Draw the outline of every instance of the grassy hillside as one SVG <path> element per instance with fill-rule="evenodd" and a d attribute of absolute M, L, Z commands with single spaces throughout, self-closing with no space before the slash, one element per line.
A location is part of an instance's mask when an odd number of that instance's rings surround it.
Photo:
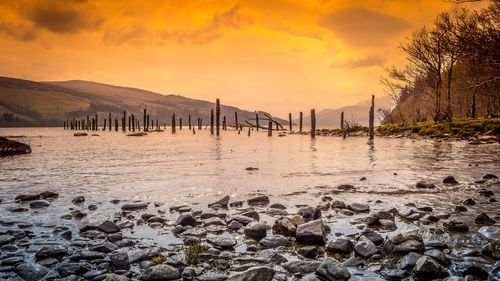
<path fill-rule="evenodd" d="M 151 120 L 159 120 L 161 125 L 165 122 L 169 124 L 173 113 L 187 121 L 188 115 L 192 115 L 193 125 L 200 116 L 206 125 L 209 121 L 211 109 L 216 107 L 213 102 L 191 99 L 176 95 L 163 95 L 139 89 L 116 86 L 93 82 L 79 80 L 59 82 L 37 82 L 0 76 L 0 126 L 62 126 L 64 120 L 71 118 L 83 119 L 88 115 L 100 114 L 100 121 L 102 125 L 104 116 L 110 113 L 114 116 L 123 114 L 123 110 L 134 114 L 142 123 L 143 109 L 147 108 Z M 221 105 L 221 114 L 226 116 L 228 124 L 234 124 L 234 112 L 238 112 L 239 122 L 256 117 L 254 112 L 241 110 L 235 107 Z"/>

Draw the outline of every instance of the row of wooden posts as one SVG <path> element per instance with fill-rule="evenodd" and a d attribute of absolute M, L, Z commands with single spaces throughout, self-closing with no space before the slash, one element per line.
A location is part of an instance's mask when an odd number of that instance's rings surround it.
<path fill-rule="evenodd" d="M 88 114 L 86 119 L 77 120 L 76 118 L 64 120 L 64 130 L 90 130 L 99 131 L 98 118 L 98 114 L 96 114 L 91 118 Z M 210 131 L 213 135 L 215 126 L 215 135 L 220 136 L 221 123 L 220 100 L 216 99 L 215 111 L 211 108 L 210 117 Z M 250 128 L 254 126 L 258 132 L 260 128 L 268 130 L 268 136 L 272 136 L 273 124 L 278 132 L 280 127 L 284 129 L 281 124 L 270 116 L 266 114 L 266 118 L 260 118 L 268 121 L 268 127 L 259 127 L 259 116 L 256 112 L 255 121 L 255 125 L 245 121 L 249 129 L 248 133 L 250 136 Z M 156 119 L 156 127 L 154 120 L 150 120 L 150 116 L 145 107 L 143 117 L 144 131 L 161 131 L 161 126 Z M 115 131 L 119 131 L 119 122 L 118 117 L 113 118 L 110 112 L 108 118 L 104 118 L 103 132 L 107 130 L 112 131 L 114 125 Z M 128 131 L 134 132 L 141 130 L 139 119 L 133 114 L 128 116 Z M 369 115 L 369 137 L 373 140 L 374 134 L 374 97 L 372 94 L 372 100 Z M 311 130 L 310 134 L 313 139 L 316 135 L 316 116 L 315 109 L 311 109 Z M 121 129 L 125 133 L 127 122 L 127 113 L 125 110 L 121 119 Z M 234 127 L 238 132 L 242 131 L 244 125 L 238 122 L 238 113 L 235 111 L 235 123 Z M 340 123 L 344 139 L 346 134 L 344 115 L 342 111 Z M 171 126 L 172 133 L 176 133 L 176 118 L 175 113 L 172 115 Z M 299 112 L 299 132 L 302 133 L 303 116 L 303 112 Z M 192 126 L 191 115 L 188 115 L 188 124 L 189 130 L 193 129 L 193 135 L 195 132 L 195 126 Z M 292 114 L 289 112 L 289 131 L 293 132 Z M 202 129 L 203 123 L 202 118 L 198 117 L 197 122 L 198 131 Z M 222 123 L 222 130 L 227 130 L 226 116 L 223 116 Z M 182 118 L 179 118 L 179 129 L 182 130 Z M 166 123 L 163 123 L 164 129 L 166 129 Z"/>

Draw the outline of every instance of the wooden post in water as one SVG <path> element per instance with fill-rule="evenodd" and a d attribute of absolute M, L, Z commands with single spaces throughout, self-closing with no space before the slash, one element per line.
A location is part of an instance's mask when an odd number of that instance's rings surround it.
<path fill-rule="evenodd" d="M 176 126 L 175 122 L 176 124 L 175 119 L 175 113 L 173 113 L 172 118 L 172 122 L 171 127 L 172 125 L 171 131 L 172 129 L 172 133 L 173 135 L 176 131 L 175 125 Z"/>
<path fill-rule="evenodd" d="M 250 136 L 251 132 L 250 126 L 248 129 L 248 136 Z"/>
<path fill-rule="evenodd" d="M 135 120 L 135 116 L 136 115 L 132 114 L 132 131 L 135 132 L 135 124 L 136 124 Z"/>
<path fill-rule="evenodd" d="M 195 133 L 195 127 L 193 125 L 192 130 L 194 136 Z"/>
<path fill-rule="evenodd" d="M 98 131 L 98 115 L 96 112 L 95 117 L 95 131 Z"/>
<path fill-rule="evenodd" d="M 214 134 L 214 111 L 215 110 L 211 109 L 211 113 L 210 126 L 210 133 L 213 134 Z"/>
<path fill-rule="evenodd" d="M 371 108 L 370 107 L 369 120 L 369 139 L 372 140 L 374 139 L 374 95 L 372 95 Z"/>
<path fill-rule="evenodd" d="M 148 131 L 149 129 L 149 122 L 150 118 L 148 117 L 150 117 L 148 113 L 147 118 L 145 124 L 145 130 Z M 151 129 L 153 129 L 152 127 Z"/>
<path fill-rule="evenodd" d="M 279 127 L 277 123 L 275 124 L 276 128 L 277 133 L 279 131 Z"/>
<path fill-rule="evenodd" d="M 311 138 L 315 138 L 316 130 L 316 122 L 315 109 L 312 109 L 311 112 Z"/>
<path fill-rule="evenodd" d="M 143 117 L 143 124 L 147 124 L 147 112 L 146 108 L 144 108 Z M 144 128 L 144 131 L 147 131 L 146 125 Z"/>
<path fill-rule="evenodd" d="M 63 121 L 63 125 L 65 131 L 66 129 L 66 121 Z"/>
<path fill-rule="evenodd" d="M 344 119 L 344 113 L 342 110 L 341 115 L 341 129 L 343 137 L 344 140 L 346 137 L 346 133 Z"/>
<path fill-rule="evenodd" d="M 118 132 L 118 119 L 119 118 L 115 117 L 115 131 Z"/>
<path fill-rule="evenodd" d="M 292 115 L 293 114 L 289 113 L 289 129 L 291 133 L 292 131 Z"/>
<path fill-rule="evenodd" d="M 216 135 L 219 136 L 220 134 L 220 100 L 218 99 L 216 99 Z"/>
<path fill-rule="evenodd" d="M 85 130 L 86 128 L 86 130 L 90 130 L 90 119 L 89 115 L 87 115 L 86 126 Z"/>
<path fill-rule="evenodd" d="M 109 131 L 113 130 L 112 129 L 112 122 L 111 113 L 109 113 Z"/>
<path fill-rule="evenodd" d="M 238 129 L 238 116 L 236 110 L 235 113 L 235 128 Z"/>
<path fill-rule="evenodd" d="M 128 130 L 130 133 L 131 129 L 131 116 L 128 116 Z"/>
<path fill-rule="evenodd" d="M 189 130 L 191 130 L 191 115 L 188 115 L 188 122 Z"/>
<path fill-rule="evenodd" d="M 179 118 L 179 129 L 182 130 L 182 118 Z"/>
<path fill-rule="evenodd" d="M 157 119 L 156 121 L 156 125 L 157 131 L 160 131 L 159 121 Z"/>
<path fill-rule="evenodd" d="M 268 136 L 272 136 L 272 122 L 273 121 L 269 120 L 268 129 Z"/>
<path fill-rule="evenodd" d="M 257 113 L 256 116 L 256 130 L 259 131 L 259 117 Z"/>
<path fill-rule="evenodd" d="M 126 130 L 126 111 L 123 112 L 122 123 L 122 131 L 125 132 Z"/>
<path fill-rule="evenodd" d="M 104 124 L 103 131 L 106 131 L 106 124 L 107 126 L 106 122 L 107 124 L 107 119 L 104 119 Z"/>
<path fill-rule="evenodd" d="M 303 116 L 303 112 L 300 112 L 299 128 L 299 132 L 302 133 Z"/>
<path fill-rule="evenodd" d="M 225 132 L 226 129 L 226 116 L 224 115 L 223 117 L 222 128 Z"/>

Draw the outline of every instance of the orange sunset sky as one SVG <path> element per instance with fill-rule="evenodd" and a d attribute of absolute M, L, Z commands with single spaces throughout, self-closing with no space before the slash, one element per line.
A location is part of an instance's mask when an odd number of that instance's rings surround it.
<path fill-rule="evenodd" d="M 163 1 L 129 0 L 120 1 L 50 0 L 32 1 L 0 0 L 0 75 L 39 81 L 79 79 L 140 88 L 164 94 L 175 94 L 212 101 L 218 96 L 223 103 L 250 110 L 266 110 L 282 116 L 299 110 L 335 108 L 368 99 L 371 93 L 381 97 L 384 93 L 378 83 L 384 65 L 405 63 L 404 56 L 397 46 L 412 30 L 431 21 L 438 13 L 457 5 L 447 1 L 435 0 L 371 0 L 367 1 L 335 0 L 301 1 L 283 0 L 199 1 L 181 0 Z"/>

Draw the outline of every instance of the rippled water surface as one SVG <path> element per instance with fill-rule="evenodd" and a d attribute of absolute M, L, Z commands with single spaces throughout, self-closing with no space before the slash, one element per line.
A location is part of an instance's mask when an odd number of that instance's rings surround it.
<path fill-rule="evenodd" d="M 47 190 L 58 192 L 60 196 L 44 213 L 47 219 L 59 217 L 71 207 L 71 199 L 77 195 L 84 195 L 89 203 L 101 204 L 115 198 L 124 201 L 141 200 L 151 202 L 159 202 L 168 206 L 183 204 L 199 204 L 200 208 L 206 208 L 206 203 L 226 194 L 231 194 L 233 200 L 244 200 L 257 193 L 269 194 L 273 202 L 314 205 L 319 203 L 321 194 L 341 184 L 353 184 L 357 191 L 334 195 L 348 202 L 357 201 L 365 202 L 380 198 L 389 206 L 412 200 L 433 200 L 445 209 L 463 198 L 462 193 L 452 193 L 445 195 L 441 192 L 403 196 L 397 193 L 415 192 L 414 186 L 417 181 L 422 180 L 438 184 L 438 191 L 444 189 L 441 183 L 444 176 L 453 175 L 461 182 L 472 182 L 486 173 L 500 173 L 500 144 L 491 144 L 474 146 L 464 142 L 443 142 L 432 140 L 414 140 L 402 138 L 377 138 L 370 144 L 366 138 L 356 137 L 345 139 L 334 137 L 318 137 L 314 140 L 305 135 L 289 135 L 285 137 L 268 137 L 266 132 L 252 132 L 251 136 L 231 131 L 222 132 L 221 137 L 211 136 L 208 130 L 198 131 L 194 135 L 187 128 L 173 135 L 168 131 L 160 133 L 151 133 L 143 137 L 131 137 L 119 132 L 98 132 L 99 136 L 73 137 L 74 131 L 66 131 L 60 128 L 1 128 L 0 136 L 25 136 L 13 139 L 30 144 L 32 148 L 32 154 L 0 158 L 0 198 L 4 200 L 2 211 L 14 205 L 13 198 L 19 193 L 35 193 Z M 101 213 L 112 210 L 108 205 L 102 206 Z M 259 170 L 247 171 L 247 167 L 255 167 Z"/>

